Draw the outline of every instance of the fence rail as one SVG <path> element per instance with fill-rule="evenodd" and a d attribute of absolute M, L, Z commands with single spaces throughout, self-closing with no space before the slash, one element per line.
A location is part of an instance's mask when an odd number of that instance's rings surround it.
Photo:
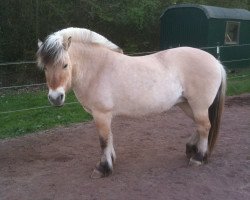
<path fill-rule="evenodd" d="M 214 49 L 228 48 L 237 47 L 250 46 L 250 44 L 243 44 L 239 45 L 235 44 L 236 45 L 221 45 L 206 47 L 198 47 L 203 50 Z M 13 62 L 6 62 L 0 63 L 0 66 L 18 65 L 25 64 L 36 64 L 37 62 L 33 60 L 29 61 L 25 61 Z M 132 56 L 137 55 L 145 55 L 155 53 L 159 51 L 148 51 L 146 52 L 129 52 L 125 54 Z M 231 62 L 229 61 L 223 61 L 226 62 Z M 249 57 L 248 60 L 250 59 Z"/>
<path fill-rule="evenodd" d="M 8 114 L 20 112 L 30 111 L 35 110 L 46 109 L 51 107 L 53 106 L 46 105 L 45 106 L 33 107 L 24 109 L 12 110 L 0 112 L 0 116 L 2 114 Z M 243 78 L 250 77 L 250 74 L 244 74 L 246 75 L 241 75 L 228 78 L 228 80 L 232 79 Z M 71 102 L 63 104 L 66 106 L 74 104 L 79 104 L 79 102 Z M 41 85 L 45 85 L 45 83 L 41 84 L 33 84 L 32 86 L 36 85 L 40 86 Z M 22 86 L 15 86 L 18 87 L 24 87 Z M 29 86 L 31 85 L 26 85 Z"/>
<path fill-rule="evenodd" d="M 44 86 L 47 84 L 45 83 L 39 83 L 37 84 L 22 85 L 16 85 L 4 87 L 0 87 L 0 90 L 9 89 L 13 89 L 26 88 L 31 87 Z"/>
<path fill-rule="evenodd" d="M 5 66 L 14 65 L 29 64 L 34 64 L 37 62 L 35 61 L 22 61 L 18 62 L 8 62 L 0 63 L 0 66 Z"/>
<path fill-rule="evenodd" d="M 50 108 L 52 107 L 52 105 L 49 105 L 45 106 L 35 107 L 23 109 L 13 110 L 0 112 L 0 116 L 2 114 L 7 114 L 21 112 L 35 110 Z M 63 104 L 67 106 L 68 105 L 79 104 L 79 102 L 71 102 Z"/>
<path fill-rule="evenodd" d="M 4 87 L 0 87 L 0 92 L 1 90 L 16 89 L 22 88 L 37 87 L 44 86 L 47 84 L 45 83 L 38 83 L 34 84 L 16 85 Z M 2 114 L 9 114 L 13 113 L 29 111 L 33 110 L 46 109 L 51 107 L 53 106 L 44 105 L 46 106 L 33 107 L 24 109 L 12 110 L 0 112 L 0 116 Z M 34 64 L 37 62 L 35 61 L 23 61 L 19 62 L 14 62 L 0 63 L 0 67 L 2 66 L 15 65 L 30 64 Z M 134 56 L 145 55 L 155 53 L 159 51 L 149 51 L 147 52 L 142 52 L 134 53 L 136 52 L 131 53 L 127 53 L 127 55 Z M 230 60 L 225 61 L 221 61 L 222 63 L 233 62 L 238 62 L 243 61 L 250 60 L 250 58 L 246 58 L 242 59 Z M 212 47 L 204 47 L 200 49 L 210 49 L 214 48 L 214 49 L 232 47 L 230 46 L 216 46 Z M 245 74 L 247 75 L 241 75 L 228 78 L 228 80 L 231 79 L 241 78 L 250 77 L 250 74 Z M 79 104 L 79 102 L 68 102 L 70 103 L 65 103 L 66 106 L 74 104 Z M 250 47 L 250 44 L 245 44 L 243 45 L 233 45 L 236 46 L 245 46 L 249 45 Z M 219 51 L 218 54 L 220 51 L 219 49 Z"/>

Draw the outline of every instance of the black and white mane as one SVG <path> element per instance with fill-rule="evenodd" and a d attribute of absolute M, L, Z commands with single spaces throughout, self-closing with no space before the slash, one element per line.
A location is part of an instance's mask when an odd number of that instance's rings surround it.
<path fill-rule="evenodd" d="M 69 28 L 63 29 L 54 33 L 50 35 L 45 39 L 44 43 L 40 42 L 39 43 L 39 48 L 37 52 L 38 64 L 41 67 L 53 61 L 54 62 L 58 61 L 63 55 L 65 51 L 64 41 L 70 38 L 75 42 L 89 43 L 93 43 L 102 45 L 114 51 L 121 52 L 122 54 L 122 50 L 116 45 L 110 41 L 106 38 L 99 34 L 90 30 L 82 28 L 74 28 L 73 27 Z"/>

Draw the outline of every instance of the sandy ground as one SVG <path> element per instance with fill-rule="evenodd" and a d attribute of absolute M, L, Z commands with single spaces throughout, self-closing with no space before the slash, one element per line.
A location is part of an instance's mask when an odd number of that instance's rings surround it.
<path fill-rule="evenodd" d="M 223 118 L 221 131 L 215 151 L 207 164 L 200 167 L 188 166 L 188 162 L 185 156 L 185 144 L 188 138 L 194 130 L 194 124 L 177 108 L 171 109 L 168 113 L 139 119 L 123 118 L 116 118 L 113 123 L 113 130 L 117 159 L 114 172 L 110 177 L 101 179 L 91 179 L 90 175 L 94 166 L 99 159 L 100 150 L 98 136 L 93 122 L 78 124 L 66 128 L 62 127 L 18 138 L 0 141 L 0 200 L 8 200 L 76 200 L 80 199 L 101 200 L 155 199 L 174 200 L 245 200 L 250 199 L 250 94 L 228 98 Z"/>

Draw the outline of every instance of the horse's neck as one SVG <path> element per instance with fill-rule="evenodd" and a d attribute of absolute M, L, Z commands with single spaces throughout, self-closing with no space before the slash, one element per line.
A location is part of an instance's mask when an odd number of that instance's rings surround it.
<path fill-rule="evenodd" d="M 111 50 L 106 49 L 105 47 L 101 47 L 90 44 L 91 45 L 86 45 L 74 43 L 72 43 L 71 50 L 69 53 L 73 68 L 72 76 L 73 83 L 73 87 L 82 87 L 83 89 L 89 85 L 92 80 L 96 77 L 101 67 L 105 67 L 106 60 L 110 58 L 109 54 L 111 53 L 112 54 Z"/>

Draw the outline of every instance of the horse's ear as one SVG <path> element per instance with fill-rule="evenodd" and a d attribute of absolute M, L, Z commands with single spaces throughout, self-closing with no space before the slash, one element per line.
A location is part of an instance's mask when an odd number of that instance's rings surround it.
<path fill-rule="evenodd" d="M 42 44 L 42 42 L 39 38 L 38 40 L 38 48 L 40 48 Z"/>
<path fill-rule="evenodd" d="M 63 45 L 63 46 L 65 50 L 68 50 L 69 46 L 70 48 L 71 40 L 71 36 L 69 37 L 65 39 L 64 38 Z"/>

